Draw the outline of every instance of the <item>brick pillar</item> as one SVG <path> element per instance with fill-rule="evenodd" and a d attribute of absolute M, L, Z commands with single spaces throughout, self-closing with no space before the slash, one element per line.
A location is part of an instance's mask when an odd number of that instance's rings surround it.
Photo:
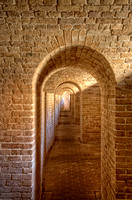
<path fill-rule="evenodd" d="M 76 124 L 80 124 L 80 92 L 77 92 L 75 95 L 75 122 Z"/>
<path fill-rule="evenodd" d="M 117 90 L 116 107 L 116 135 L 115 139 L 116 157 L 116 199 L 121 199 L 119 200 L 126 199 L 132 199 L 132 94 L 130 86 L 129 88 Z"/>

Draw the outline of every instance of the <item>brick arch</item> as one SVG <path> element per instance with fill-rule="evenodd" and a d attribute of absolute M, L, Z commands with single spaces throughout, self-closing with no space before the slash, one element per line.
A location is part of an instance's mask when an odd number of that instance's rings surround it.
<path fill-rule="evenodd" d="M 67 91 L 71 94 L 74 94 L 74 91 L 69 87 L 65 87 L 61 89 L 57 92 L 57 93 L 61 94 L 62 92 Z"/>
<path fill-rule="evenodd" d="M 43 83 L 48 76 L 57 70 L 64 68 L 69 67 L 77 68 L 85 71 L 92 75 L 97 81 L 100 87 L 101 93 L 102 122 L 102 175 L 102 183 L 104 180 L 104 184 L 102 184 L 102 196 L 105 192 L 105 189 L 111 191 L 113 196 L 115 195 L 115 178 L 111 170 L 114 170 L 113 163 L 115 161 L 114 159 L 108 164 L 111 157 L 112 156 L 107 154 L 109 148 L 113 150 L 114 154 L 113 158 L 115 158 L 114 143 L 114 139 L 111 147 L 110 145 L 110 140 L 107 138 L 109 137 L 113 139 L 114 135 L 115 123 L 115 118 L 114 114 L 115 108 L 116 83 L 115 76 L 112 69 L 110 65 L 103 55 L 95 50 L 83 44 L 78 44 L 70 45 L 57 47 L 44 58 L 38 67 L 33 78 L 33 91 L 34 111 L 36 140 L 36 167 L 37 171 L 41 171 L 40 168 L 40 150 L 39 152 L 40 144 L 40 139 L 41 141 L 40 134 L 41 136 L 40 129 L 41 125 L 39 120 L 41 111 L 41 103 L 40 99 L 42 98 L 42 87 Z M 40 183 L 40 173 L 36 175 L 36 198 L 38 198 L 38 193 L 40 193 L 41 186 L 37 183 Z M 106 170 L 109 165 L 111 166 L 111 168 L 109 167 L 108 171 Z M 103 158 L 107 158 L 104 161 Z"/>
<path fill-rule="evenodd" d="M 81 89 L 83 90 L 85 87 L 85 83 L 86 80 L 90 82 L 91 82 L 92 85 L 94 81 L 94 83 L 97 82 L 92 80 L 96 80 L 91 75 L 84 71 L 78 68 L 68 67 L 63 67 L 65 68 L 61 68 L 61 69 L 54 72 L 50 73 L 50 76 L 48 76 L 48 80 L 46 82 L 44 86 L 44 91 L 49 91 L 54 92 L 55 88 L 55 86 L 63 81 L 64 81 L 64 82 L 68 80 L 69 81 L 74 80 L 74 82 L 76 82 L 79 86 L 80 84 Z M 85 81 L 84 80 L 85 78 Z M 89 84 L 90 86 L 90 83 Z"/>
<path fill-rule="evenodd" d="M 89 73 L 98 81 L 99 85 L 101 84 L 101 88 L 106 86 L 110 86 L 112 84 L 116 84 L 115 76 L 111 67 L 108 62 L 103 55 L 96 51 L 86 46 L 78 45 L 74 46 L 76 45 L 72 46 L 60 47 L 55 50 L 45 57 L 38 67 L 33 78 L 33 85 L 37 85 L 35 84 L 39 82 L 39 83 L 43 82 L 44 78 L 48 76 L 48 74 L 52 73 L 52 71 L 57 70 L 64 67 L 75 67 L 83 70 L 88 72 Z"/>
<path fill-rule="evenodd" d="M 103 49 L 104 48 L 99 47 L 100 43 L 100 41 L 95 41 L 93 36 L 87 35 L 87 31 L 85 30 L 67 30 L 69 31 L 65 31 L 64 30 L 63 35 L 59 35 L 54 37 L 54 40 L 53 40 L 45 45 L 47 45 L 47 54 L 48 54 L 56 50 L 58 46 L 59 47 L 72 46 L 76 45 L 89 46 L 99 52 L 102 53 Z"/>
<path fill-rule="evenodd" d="M 60 94 L 61 92 L 65 90 L 69 90 L 71 93 L 75 93 L 76 89 L 75 91 L 75 87 L 74 89 L 71 85 L 67 84 L 69 85 L 65 84 L 62 86 L 57 88 L 56 92 L 54 93 L 56 94 Z"/>
<path fill-rule="evenodd" d="M 55 94 L 57 90 L 61 87 L 65 87 L 67 85 L 71 86 L 74 91 L 73 102 L 74 100 L 73 104 L 72 115 L 73 113 L 74 122 L 77 122 L 77 120 L 79 125 L 80 123 L 80 140 L 82 137 L 82 122 L 81 124 L 82 118 L 82 111 L 81 113 L 82 109 L 82 90 L 78 83 L 74 82 L 76 81 L 66 80 L 68 81 L 63 82 L 65 81 L 61 81 L 61 82 L 57 84 L 55 91 Z M 78 103 L 75 100 L 75 96 L 77 95 L 78 97 Z M 75 106 L 79 105 L 79 108 L 81 109 L 77 109 L 77 107 Z"/>
<path fill-rule="evenodd" d="M 55 89 L 55 94 L 57 90 L 60 86 L 65 86 L 65 84 L 70 84 L 72 88 L 72 85 L 76 87 L 77 89 L 78 87 L 78 89 L 81 93 L 81 88 L 76 82 L 72 81 L 68 81 L 70 80 L 63 82 L 65 81 L 63 81 L 57 85 Z M 73 88 L 74 92 L 77 92 L 74 90 Z"/>

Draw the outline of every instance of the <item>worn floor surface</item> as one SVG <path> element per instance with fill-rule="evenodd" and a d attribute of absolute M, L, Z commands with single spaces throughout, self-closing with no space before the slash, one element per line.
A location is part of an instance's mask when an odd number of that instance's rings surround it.
<path fill-rule="evenodd" d="M 59 124 L 56 129 L 56 141 L 47 158 L 45 168 L 43 182 L 43 191 L 42 200 L 92 200 L 101 199 L 100 196 L 100 147 L 96 145 L 91 145 L 80 143 L 79 136 L 80 136 L 79 129 L 79 125 L 75 125 L 72 118 L 71 113 L 67 111 L 62 111 L 59 121 Z"/>

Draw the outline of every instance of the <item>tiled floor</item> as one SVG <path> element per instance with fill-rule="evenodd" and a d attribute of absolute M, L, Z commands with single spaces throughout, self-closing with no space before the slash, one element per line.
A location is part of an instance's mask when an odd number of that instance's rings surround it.
<path fill-rule="evenodd" d="M 55 144 L 47 157 L 43 181 L 43 191 L 42 200 L 94 200 L 101 199 L 100 196 L 100 146 L 91 145 L 80 143 L 79 136 L 80 136 L 79 129 L 79 125 L 75 125 L 71 116 L 71 112 L 62 111 L 60 117 L 59 124 L 56 130 L 56 139 Z"/>

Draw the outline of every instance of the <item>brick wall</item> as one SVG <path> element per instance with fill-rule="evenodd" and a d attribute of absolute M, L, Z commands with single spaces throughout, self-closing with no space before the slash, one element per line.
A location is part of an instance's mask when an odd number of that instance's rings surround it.
<path fill-rule="evenodd" d="M 131 86 L 130 86 L 132 82 L 131 83 L 132 78 L 127 77 L 126 80 L 126 85 L 122 87 L 120 86 L 117 90 L 117 95 L 116 104 L 117 102 L 116 109 L 116 132 L 115 136 L 116 136 L 115 140 L 116 154 L 116 186 L 117 184 L 116 191 L 116 198 L 119 199 L 119 198 L 130 199 L 132 198 L 131 190 L 132 184 L 131 186 L 132 180 L 132 152 L 132 120 L 131 122 L 132 116 L 132 95 L 130 91 Z"/>
<path fill-rule="evenodd" d="M 72 113 L 73 119 L 74 117 L 74 94 L 70 94 L 70 109 Z"/>
<path fill-rule="evenodd" d="M 75 105 L 74 112 L 75 112 L 74 116 L 75 122 L 76 124 L 80 124 L 80 111 L 81 99 L 80 92 L 78 92 L 75 94 L 74 103 L 74 107 Z"/>
<path fill-rule="evenodd" d="M 38 187 L 42 187 L 43 177 L 44 166 L 46 155 L 46 93 L 42 91 L 41 106 L 41 120 L 40 118 L 41 122 L 41 131 L 40 136 L 41 134 L 40 141 L 40 147 L 37 148 L 40 148 L 40 159 L 42 160 L 38 161 L 42 164 L 40 164 L 40 168 L 41 172 L 40 172 L 36 173 L 36 176 L 40 173 L 40 185 L 38 185 Z"/>
<path fill-rule="evenodd" d="M 115 112 L 115 99 L 113 94 L 112 96 L 110 90 L 108 93 L 108 97 L 107 95 L 105 96 L 102 95 L 101 100 L 101 180 L 105 180 L 101 182 L 102 186 L 102 198 L 105 199 L 109 199 L 109 198 L 113 200 L 116 198 L 116 187 L 113 186 L 116 184 L 116 164 L 115 145 L 115 118 L 114 120 Z"/>
<path fill-rule="evenodd" d="M 58 120 L 60 112 L 60 95 L 55 95 L 55 128 L 57 126 L 58 122 Z"/>
<path fill-rule="evenodd" d="M 94 144 L 100 144 L 101 140 L 101 107 L 100 90 L 98 85 L 93 86 L 87 88 L 89 89 L 85 89 L 82 93 L 82 138 L 83 142 L 86 142 Z"/>
<path fill-rule="evenodd" d="M 0 198 L 3 199 L 33 199 L 35 181 L 34 170 L 37 169 L 36 178 L 36 186 L 41 178 L 39 172 L 41 168 L 40 166 L 41 122 L 41 104 L 40 100 L 41 94 L 40 88 L 46 76 L 55 69 L 63 68 L 69 66 L 87 71 L 94 76 L 101 86 L 101 105 L 102 121 L 101 125 L 102 135 L 101 139 L 102 147 L 102 195 L 104 200 L 108 199 L 112 200 L 119 199 L 131 199 L 132 194 L 131 189 L 131 147 L 130 143 L 131 139 L 131 107 L 127 104 L 131 102 L 131 91 L 132 61 L 131 44 L 132 40 L 131 31 L 132 4 L 131 0 L 110 0 L 92 0 L 88 1 L 84 0 L 66 0 L 58 1 L 54 0 L 50 1 L 16 0 L 0 0 L 0 61 L 1 65 L 0 70 L 0 78 L 1 82 L 0 93 L 1 110 L 0 115 L 0 163 L 0 169 L 1 189 Z M 113 96 L 113 92 L 107 93 L 112 84 L 114 85 L 114 76 L 116 79 L 116 84 L 120 87 Z M 32 92 L 32 88 L 36 83 L 36 92 Z M 116 109 L 115 102 L 119 105 Z M 116 101 L 114 95 L 118 95 Z M 68 49 L 68 45 L 73 47 Z M 117 109 L 126 109 L 121 111 Z M 43 59 L 43 63 L 39 64 Z M 38 190 L 37 194 L 40 194 Z"/>
<path fill-rule="evenodd" d="M 54 93 L 46 93 L 46 153 L 48 152 L 54 141 Z"/>

